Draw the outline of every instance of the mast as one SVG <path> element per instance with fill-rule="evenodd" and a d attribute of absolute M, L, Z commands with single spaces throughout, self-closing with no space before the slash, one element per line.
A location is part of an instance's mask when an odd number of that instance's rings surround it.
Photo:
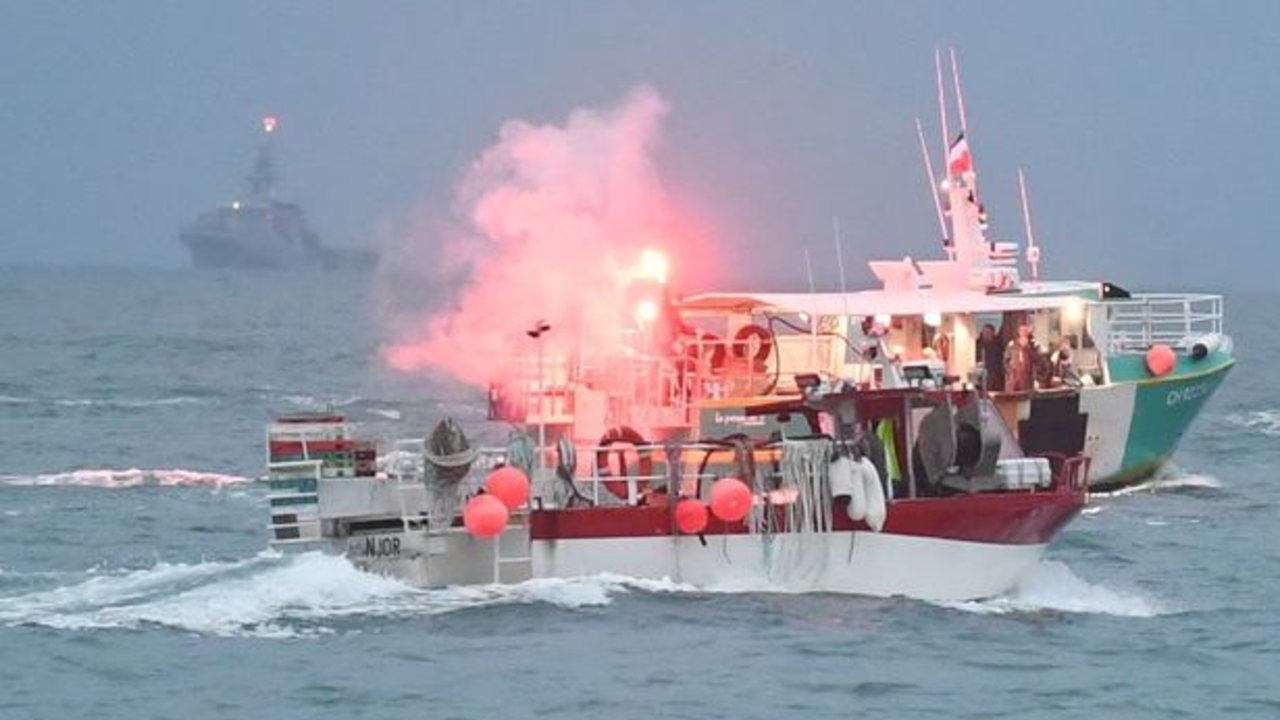
<path fill-rule="evenodd" d="M 955 51 L 954 48 L 950 48 L 950 59 L 959 117 L 961 125 L 961 132 L 967 134 L 967 122 L 964 102 Z"/>
<path fill-rule="evenodd" d="M 937 92 L 940 116 L 940 125 L 942 137 L 942 157 L 945 171 L 949 180 L 950 174 L 948 159 L 948 152 L 952 142 L 949 134 L 942 70 L 940 50 L 935 47 L 935 64 Z"/>
<path fill-rule="evenodd" d="M 268 202 L 274 198 L 275 185 L 276 179 L 271 139 L 278 123 L 277 117 L 268 115 L 262 118 L 263 137 L 259 145 L 251 173 L 246 178 L 249 184 L 250 197 L 258 201 Z"/>
<path fill-rule="evenodd" d="M 838 217 L 833 216 L 833 237 L 835 245 L 840 281 L 842 301 L 842 308 L 846 317 L 849 315 L 848 306 L 848 300 L 846 280 L 842 249 L 842 239 Z"/>
<path fill-rule="evenodd" d="M 927 187 L 934 205 L 940 229 L 941 237 L 947 252 L 949 259 L 954 259 L 954 248 L 948 234 L 944 213 L 936 184 L 937 180 L 927 148 L 922 124 L 918 116 L 915 120 L 927 177 Z"/>
<path fill-rule="evenodd" d="M 966 141 L 971 144 L 967 128 L 967 120 L 960 77 L 954 48 L 950 48 L 949 51 L 953 83 L 956 97 L 956 102 L 961 128 L 961 134 L 965 137 Z M 978 191 L 975 172 L 970 184 L 976 199 L 978 195 Z"/>
<path fill-rule="evenodd" d="M 1019 167 L 1018 172 L 1018 177 L 1027 245 L 1026 250 L 1026 259 L 1031 271 L 1032 281 L 1038 281 L 1038 267 L 1040 259 L 1040 249 L 1035 243 L 1032 227 L 1028 195 L 1023 168 Z"/>

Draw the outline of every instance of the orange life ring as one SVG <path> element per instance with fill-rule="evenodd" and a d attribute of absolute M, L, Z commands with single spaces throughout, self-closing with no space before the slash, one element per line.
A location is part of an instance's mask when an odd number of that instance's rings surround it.
<path fill-rule="evenodd" d="M 637 454 L 637 466 L 638 476 L 635 482 L 637 494 L 641 493 L 648 489 L 649 480 L 640 478 L 653 477 L 654 466 L 650 450 L 642 447 L 646 445 L 644 438 L 634 429 L 626 426 L 611 429 L 601 438 L 596 456 L 597 472 L 603 476 L 607 472 L 609 476 L 614 476 L 610 463 L 610 453 L 616 455 L 618 466 L 617 477 L 624 478 L 629 475 L 625 449 L 609 450 L 612 445 L 631 445 Z M 604 480 L 603 485 L 614 496 L 624 500 L 628 499 L 628 482 L 624 479 Z"/>
<path fill-rule="evenodd" d="M 756 366 L 760 366 L 769 357 L 773 347 L 773 336 L 768 330 L 758 325 L 753 324 L 742 327 L 735 333 L 732 348 L 733 355 L 740 359 L 748 359 L 749 341 L 753 338 L 758 339 L 759 345 L 750 358 Z"/>

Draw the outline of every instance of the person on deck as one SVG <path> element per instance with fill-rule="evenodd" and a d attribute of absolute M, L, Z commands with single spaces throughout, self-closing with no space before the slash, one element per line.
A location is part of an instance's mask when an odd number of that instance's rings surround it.
<path fill-rule="evenodd" d="M 1004 353 L 1005 373 L 1005 390 L 1011 392 L 1029 392 L 1035 388 L 1035 373 L 1039 352 L 1034 340 L 1030 325 L 1023 324 L 1019 327 L 1017 338 L 1009 343 Z"/>
<path fill-rule="evenodd" d="M 984 371 L 985 379 L 985 389 L 994 391 L 1003 390 L 1005 383 L 1004 363 L 1001 340 L 992 324 L 988 323 L 982 327 L 977 341 L 976 356 Z"/>
<path fill-rule="evenodd" d="M 1056 348 L 1050 355 L 1049 359 L 1053 381 L 1057 385 L 1067 384 L 1072 385 L 1079 385 L 1079 379 L 1074 370 L 1072 360 L 1071 344 L 1068 337 L 1064 336 L 1058 339 Z"/>

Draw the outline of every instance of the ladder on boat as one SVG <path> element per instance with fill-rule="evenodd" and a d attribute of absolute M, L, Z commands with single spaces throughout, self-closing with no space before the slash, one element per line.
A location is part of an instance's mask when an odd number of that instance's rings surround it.
<path fill-rule="evenodd" d="M 506 584 L 523 582 L 532 578 L 531 535 L 530 513 L 526 508 L 511 513 L 506 529 L 493 539 L 493 583 L 498 584 Z"/>

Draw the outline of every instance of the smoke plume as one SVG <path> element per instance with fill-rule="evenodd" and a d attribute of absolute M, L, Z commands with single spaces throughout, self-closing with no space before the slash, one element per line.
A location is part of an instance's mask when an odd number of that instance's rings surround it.
<path fill-rule="evenodd" d="M 443 243 L 436 267 L 444 274 L 464 278 L 451 306 L 415 321 L 382 350 L 385 362 L 402 371 L 433 370 L 479 386 L 509 371 L 513 356 L 533 354 L 534 346 L 526 331 L 541 320 L 553 327 L 545 337 L 547 352 L 606 348 L 615 341 L 618 321 L 630 317 L 628 287 L 637 259 L 645 248 L 659 248 L 670 255 L 679 269 L 681 253 L 691 246 L 694 234 L 663 189 L 653 158 L 668 105 L 655 89 L 641 85 L 610 109 L 575 109 L 562 125 L 538 125 L 516 119 L 503 124 L 497 142 L 481 154 L 458 185 L 455 206 L 467 232 Z"/>

